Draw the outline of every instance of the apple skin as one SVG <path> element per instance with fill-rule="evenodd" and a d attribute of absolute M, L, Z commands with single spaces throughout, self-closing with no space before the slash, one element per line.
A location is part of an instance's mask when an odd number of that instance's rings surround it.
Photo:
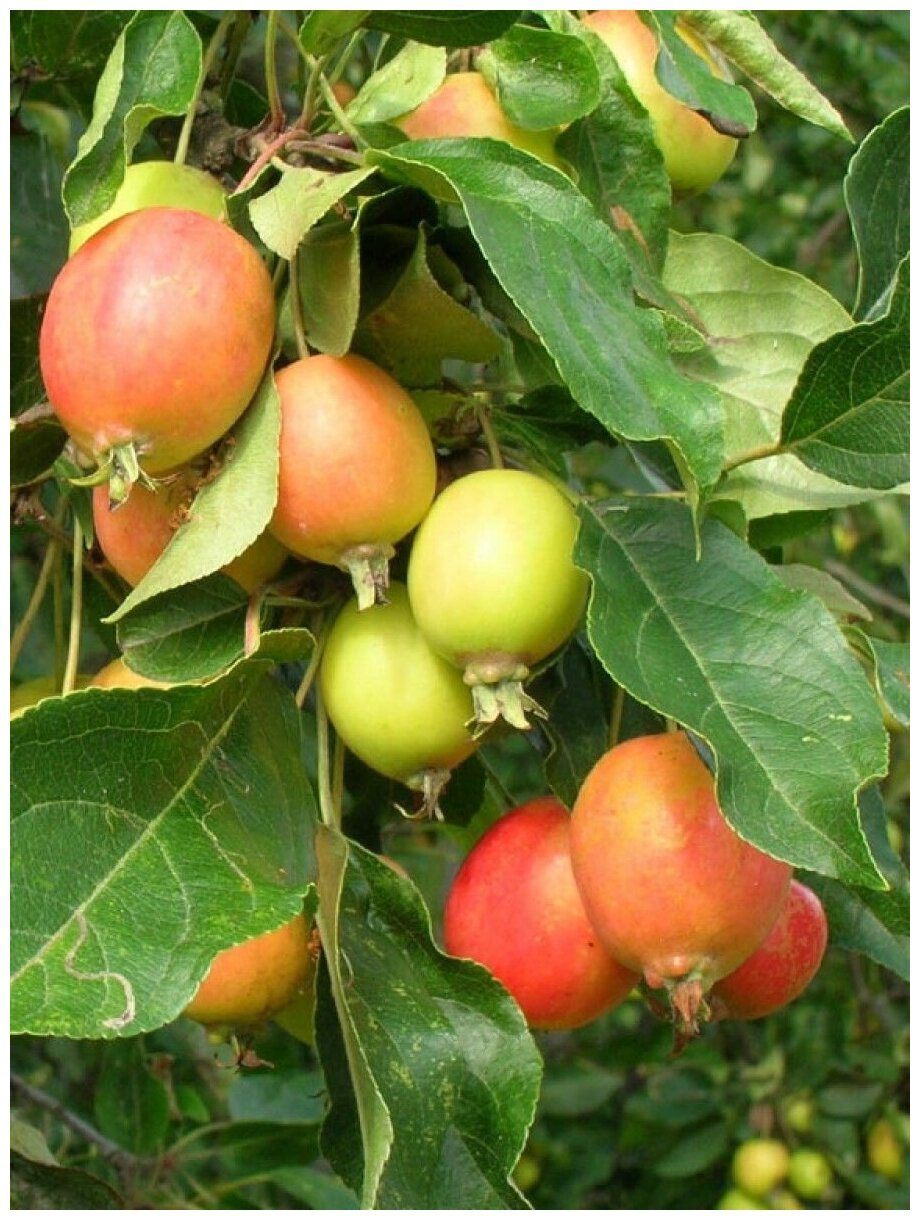
<path fill-rule="evenodd" d="M 49 400 L 62 425 L 82 451 L 99 460 L 117 446 L 134 445 L 143 469 L 150 474 L 163 474 L 185 464 L 211 446 L 231 428 L 251 400 L 267 366 L 275 329 L 275 303 L 271 277 L 255 248 L 227 226 L 198 212 L 169 208 L 147 208 L 118 218 L 86 242 L 62 268 L 49 293 L 39 340 L 40 369 Z"/>
<path fill-rule="evenodd" d="M 134 483 L 126 500 L 113 509 L 109 503 L 108 487 L 101 485 L 93 489 L 93 518 L 97 542 L 112 567 L 131 586 L 137 585 L 163 553 L 181 522 L 182 511 L 190 503 L 195 481 L 194 472 L 188 471 L 173 480 L 161 483 L 154 489 Z M 287 550 L 265 530 L 250 546 L 221 570 L 250 594 L 277 574 L 288 556 Z"/>
<path fill-rule="evenodd" d="M 571 1029 L 584 1025 L 624 1000 L 639 979 L 606 953 L 587 918 L 572 871 L 569 847 L 570 815 L 555 797 L 542 797 L 511 810 L 490 827 L 468 854 L 451 887 L 444 911 L 444 944 L 449 955 L 473 959 L 486 967 L 514 997 L 530 1026 L 541 1029 Z"/>
<path fill-rule="evenodd" d="M 218 953 L 195 995 L 183 1011 L 184 1015 L 207 1026 L 257 1026 L 289 1006 L 312 986 L 315 964 L 309 927 L 302 914 L 281 927 Z"/>
<path fill-rule="evenodd" d="M 705 191 L 722 176 L 735 156 L 739 142 L 716 131 L 706 119 L 671 95 L 658 83 L 655 72 L 658 45 L 655 35 L 642 21 L 635 10 L 600 10 L 587 14 L 582 23 L 602 39 L 614 55 L 632 92 L 649 114 L 653 125 L 655 140 L 662 154 L 673 189 L 677 195 L 686 196 Z M 724 76 L 707 48 L 693 32 L 678 22 L 676 28 L 681 37 L 709 66 L 715 75 Z"/>
<path fill-rule="evenodd" d="M 146 207 L 172 207 L 196 211 L 219 220 L 225 215 L 227 192 L 217 179 L 205 171 L 191 166 L 164 161 L 137 162 L 128 166 L 124 179 L 108 209 L 92 220 L 77 226 L 72 231 L 69 244 L 69 254 L 73 255 L 94 234 L 119 217 Z"/>
<path fill-rule="evenodd" d="M 394 122 L 411 139 L 458 137 L 489 137 L 501 140 L 536 156 L 546 163 L 564 171 L 564 166 L 553 149 L 558 130 L 529 131 L 519 127 L 509 121 L 485 79 L 478 71 L 468 71 L 449 74 L 441 84 L 418 108 Z"/>
<path fill-rule="evenodd" d="M 696 982 L 699 995 L 742 963 L 766 937 L 784 904 L 791 879 L 792 868 L 755 848 L 734 831 L 718 808 L 714 780 L 683 731 L 640 736 L 620 743 L 601 757 L 584 781 L 574 804 L 572 820 L 572 857 L 575 876 L 589 916 L 608 951 L 629 968 L 642 972 L 651 988 Z"/>

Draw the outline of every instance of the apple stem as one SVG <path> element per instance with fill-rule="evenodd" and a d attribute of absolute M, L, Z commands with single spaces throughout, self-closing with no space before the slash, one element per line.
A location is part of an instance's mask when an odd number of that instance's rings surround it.
<path fill-rule="evenodd" d="M 65 695 L 71 692 L 75 687 L 78 669 L 81 637 L 82 615 L 82 589 L 84 537 L 79 515 L 74 512 L 73 521 L 73 541 L 71 607 L 68 648 L 61 690 Z"/>
<path fill-rule="evenodd" d="M 186 160 L 192 132 L 200 98 L 209 73 L 218 49 L 224 40 L 231 24 L 236 20 L 237 11 L 228 11 L 221 19 L 203 54 L 201 70 L 196 88 L 181 128 L 173 160 L 176 165 L 183 165 Z"/>
<path fill-rule="evenodd" d="M 46 550 L 38 576 L 28 605 L 10 640 L 9 655 L 10 672 L 14 670 L 18 658 L 34 624 L 62 549 L 62 542 L 58 537 L 52 537 Z M 55 513 L 55 522 L 59 527 L 63 522 L 67 502 L 62 499 Z"/>
<path fill-rule="evenodd" d="M 488 450 L 491 464 L 494 469 L 504 469 L 504 460 L 492 422 L 489 409 L 477 400 L 475 407 L 475 414 Z"/>
<path fill-rule="evenodd" d="M 289 270 L 288 289 L 290 297 L 294 336 L 299 358 L 306 359 L 311 355 L 305 332 L 302 300 L 300 290 L 300 264 L 299 253 L 296 249 L 289 262 Z"/>
<path fill-rule="evenodd" d="M 340 566 L 350 574 L 357 599 L 359 610 L 365 610 L 377 604 L 382 605 L 387 604 L 386 592 L 389 586 L 389 560 L 395 553 L 395 548 L 388 544 L 366 544 L 349 548 L 340 556 Z"/>

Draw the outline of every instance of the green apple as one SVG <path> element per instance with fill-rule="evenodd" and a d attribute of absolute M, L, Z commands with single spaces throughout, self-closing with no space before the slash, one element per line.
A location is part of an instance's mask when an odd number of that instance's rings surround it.
<path fill-rule="evenodd" d="M 194 211 L 219 219 L 225 214 L 226 191 L 217 179 L 207 172 L 191 166 L 165 161 L 138 162 L 128 166 L 125 177 L 110 207 L 92 220 L 74 228 L 70 237 L 69 254 L 73 255 L 89 238 L 112 221 L 124 215 L 147 207 L 166 206 Z"/>
<path fill-rule="evenodd" d="M 653 126 L 655 140 L 662 154 L 674 193 L 685 196 L 704 191 L 722 176 L 736 153 L 738 141 L 717 132 L 707 120 L 666 91 L 658 82 L 655 73 L 658 44 L 655 35 L 643 22 L 635 10 L 601 11 L 590 12 L 584 19 L 584 25 L 598 35 L 613 53 L 630 89 L 648 113 Z M 705 60 L 715 75 L 726 77 L 706 46 L 690 29 L 678 23 L 677 31 L 692 50 Z"/>

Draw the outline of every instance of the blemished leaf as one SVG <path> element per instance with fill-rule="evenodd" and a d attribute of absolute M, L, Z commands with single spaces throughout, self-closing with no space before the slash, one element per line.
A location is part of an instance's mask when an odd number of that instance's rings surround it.
<path fill-rule="evenodd" d="M 864 955 L 905 979 L 909 979 L 910 967 L 909 937 L 910 931 L 909 881 L 907 871 L 888 841 L 884 803 L 877 787 L 870 787 L 861 795 L 860 806 L 864 832 L 889 887 L 886 892 L 854 886 L 845 886 L 825 876 L 806 874 L 802 879 L 819 896 L 828 918 L 830 942 L 838 947 Z"/>
<path fill-rule="evenodd" d="M 420 227 L 413 252 L 386 298 L 362 318 L 355 337 L 355 349 L 391 372 L 396 379 L 410 388 L 431 386 L 440 380 L 442 363 L 447 359 L 485 363 L 497 357 L 501 341 L 495 331 L 443 289 L 433 275 L 428 260 L 428 245 L 425 229 Z M 419 318 L 425 318 L 424 328 L 419 326 Z"/>
<path fill-rule="evenodd" d="M 681 18 L 705 39 L 713 44 L 746 75 L 783 107 L 807 121 L 822 127 L 848 141 L 853 139 L 844 121 L 833 106 L 795 65 L 783 57 L 752 12 L 733 10 L 686 10 L 681 12 Z"/>
<path fill-rule="evenodd" d="M 799 274 L 775 267 L 725 237 L 703 234 L 683 236 L 672 232 L 663 277 L 666 288 L 686 301 L 708 339 L 707 350 L 674 355 L 676 363 L 687 374 L 709 382 L 720 390 L 724 407 L 727 464 L 763 447 L 776 447 L 779 442 L 783 412 L 811 350 L 822 341 L 853 326 L 850 316 L 829 293 Z M 738 500 L 749 519 L 797 511 L 839 507 L 873 498 L 874 492 L 838 482 L 807 467 L 790 453 L 747 462 L 730 470 L 717 489 L 717 497 Z"/>
<path fill-rule="evenodd" d="M 832 616 L 814 596 L 785 588 L 764 561 L 720 522 L 709 519 L 702 526 L 700 559 L 688 508 L 669 501 L 639 497 L 583 506 L 575 561 L 593 576 L 587 630 L 599 657 L 611 676 L 635 697 L 702 737 L 715 753 L 719 806 L 736 832 L 762 850 L 792 864 L 870 888 L 883 885 L 864 838 L 856 812 L 855 793 L 871 779 L 887 772 L 887 739 L 872 691 Z"/>
<path fill-rule="evenodd" d="M 313 794 L 302 763 L 301 720 L 292 696 L 258 663 L 249 662 L 210 685 L 136 690 L 90 688 L 40 702 L 11 724 L 10 948 L 12 1032 L 80 1038 L 129 1037 L 167 1024 L 185 1007 L 219 950 L 283 925 L 298 913 L 314 873 L 311 830 L 316 818 Z"/>
<path fill-rule="evenodd" d="M 781 444 L 809 467 L 843 483 L 887 491 L 909 479 L 910 404 L 909 399 L 909 258 L 904 258 L 888 314 L 876 321 L 859 324 L 824 341 L 811 352 L 782 418 Z"/>
<path fill-rule="evenodd" d="M 98 81 L 91 122 L 79 142 L 77 154 L 64 176 L 63 195 L 66 212 L 73 227 L 91 220 L 110 206 L 122 181 L 133 150 L 148 124 L 160 116 L 184 114 L 193 102 L 202 67 L 202 43 L 193 25 L 182 11 L 136 12 L 121 34 Z"/>
<path fill-rule="evenodd" d="M 570 126 L 557 141 L 557 150 L 574 166 L 580 190 L 590 199 L 599 217 L 618 231 L 643 286 L 650 270 L 659 273 L 666 253 L 672 201 L 670 183 L 648 113 L 627 87 L 621 69 L 602 39 L 571 17 L 566 26 L 585 40 L 597 63 L 602 91 L 598 105 L 587 116 Z M 654 289 L 646 294 L 654 298 Z"/>
<path fill-rule="evenodd" d="M 457 1183 L 463 1182 L 463 1206 L 474 1209 L 524 1209 L 527 1205 L 508 1180 L 533 1120 L 541 1073 L 541 1058 L 516 1005 L 487 971 L 471 962 L 443 956 L 432 943 L 429 918 L 415 887 L 362 848 L 323 826 L 316 842 L 320 871 L 320 929 L 338 1022 L 322 1021 L 323 991 L 321 986 L 318 1044 L 332 1102 L 322 1139 L 325 1156 L 366 1207 L 445 1209 L 457 1204 Z M 363 1155 L 357 1125 L 365 1137 Z"/>
<path fill-rule="evenodd" d="M 312 10 L 307 13 L 300 27 L 298 34 L 299 40 L 305 51 L 317 57 L 328 55 L 335 48 L 339 41 L 361 25 L 371 11 Z"/>
<path fill-rule="evenodd" d="M 446 52 L 440 47 L 409 43 L 381 68 L 369 77 L 346 108 L 349 119 L 356 124 L 376 124 L 389 122 L 402 116 L 415 109 L 441 84 L 446 73 Z"/>
<path fill-rule="evenodd" d="M 67 258 L 69 230 L 60 195 L 63 171 L 46 138 L 38 132 L 23 132 L 10 139 L 10 296 L 16 298 L 47 292 Z"/>
<path fill-rule="evenodd" d="M 500 141 L 459 140 L 410 142 L 388 152 L 373 154 L 386 172 L 406 178 L 446 201 L 460 201 L 474 236 L 500 284 L 538 334 L 577 402 L 615 435 L 634 440 L 668 439 L 682 456 L 691 485 L 709 486 L 718 476 L 723 448 L 721 410 L 714 390 L 679 374 L 670 361 L 663 327 L 655 314 L 635 309 L 629 267 L 621 245 L 585 199 L 563 174 Z"/>
<path fill-rule="evenodd" d="M 372 10 L 363 21 L 366 28 L 404 37 L 428 45 L 460 48 L 488 42 L 500 36 L 516 21 L 520 11 L 508 10 Z"/>
<path fill-rule="evenodd" d="M 102 1066 L 94 1088 L 93 1105 L 94 1118 L 100 1132 L 122 1147 L 138 1156 L 151 1156 L 161 1150 L 165 1142 L 170 1116 L 170 1097 L 165 1081 L 150 1071 L 142 1038 L 131 1038 L 106 1045 L 102 1051 Z"/>
<path fill-rule="evenodd" d="M 570 123 L 593 109 L 601 98 L 601 83 L 597 67 L 589 48 L 579 39 L 571 35 L 533 27 L 516 26 L 488 46 L 476 65 L 492 83 L 504 112 L 513 123 L 526 130 L 543 130 Z"/>
<path fill-rule="evenodd" d="M 107 621 L 116 622 L 153 597 L 213 574 L 244 552 L 260 536 L 271 518 L 277 495 L 280 406 L 272 375 L 267 373 L 254 398 L 224 446 L 224 463 L 218 475 L 199 490 L 186 518 L 155 563 Z"/>
<path fill-rule="evenodd" d="M 738 137 L 750 134 L 757 125 L 757 114 L 753 100 L 747 90 L 715 74 L 705 62 L 680 34 L 675 26 L 676 14 L 663 10 L 655 10 L 645 14 L 646 21 L 657 33 L 660 45 L 655 65 L 655 74 L 660 83 L 667 91 L 693 110 L 706 115 L 718 131 Z"/>
<path fill-rule="evenodd" d="M 259 237 L 270 250 L 287 260 L 292 259 L 308 231 L 340 200 L 374 172 L 371 167 L 336 173 L 309 168 L 287 167 L 277 185 L 253 200 L 249 205 L 250 218 Z"/>
<path fill-rule="evenodd" d="M 121 1210 L 125 1205 L 112 1188 L 99 1179 L 81 1170 L 38 1164 L 27 1159 L 14 1151 L 11 1155 L 10 1170 L 10 1208 L 17 1210 Z"/>
<path fill-rule="evenodd" d="M 844 183 L 844 194 L 850 217 L 859 260 L 859 277 L 854 315 L 857 319 L 869 321 L 885 314 L 896 279 L 899 265 L 908 254 L 910 242 L 909 209 L 910 168 L 909 161 L 910 111 L 905 107 L 889 116 L 864 139 L 851 161 Z"/>

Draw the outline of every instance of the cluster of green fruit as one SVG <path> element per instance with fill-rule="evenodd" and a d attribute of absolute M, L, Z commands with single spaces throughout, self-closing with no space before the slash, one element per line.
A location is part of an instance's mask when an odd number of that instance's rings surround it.
<path fill-rule="evenodd" d="M 499 719 L 524 730 L 539 709 L 522 685 L 575 631 L 586 604 L 588 580 L 571 560 L 577 520 L 568 496 L 540 475 L 501 466 L 464 475 L 438 491 L 438 460 L 428 427 L 411 396 L 391 375 L 359 355 L 308 354 L 273 369 L 277 311 L 272 278 L 257 250 L 226 223 L 226 191 L 210 175 L 189 166 L 147 162 L 131 165 L 109 211 L 72 234 L 71 254 L 49 294 L 40 337 L 40 366 L 48 397 L 93 487 L 95 540 L 110 565 L 130 586 L 141 582 L 195 510 L 197 493 L 233 457 L 227 441 L 271 369 L 280 405 L 277 501 L 266 530 L 222 570 L 251 594 L 273 579 L 292 557 L 348 572 L 355 592 L 327 629 L 319 671 L 322 704 L 345 744 L 369 766 L 421 793 L 421 812 L 434 813 L 441 785 Z M 743 875 L 757 897 L 739 891 L 731 898 L 740 922 L 730 951 L 680 942 L 667 958 L 625 944 L 607 918 L 617 880 L 576 862 L 608 851 L 591 840 L 603 818 L 575 810 L 570 837 L 568 813 L 550 799 L 507 815 L 478 846 L 462 869 L 447 907 L 447 949 L 485 962 L 507 985 L 534 1026 L 580 1025 L 628 993 L 642 974 L 651 988 L 673 983 L 672 1000 L 690 1024 L 714 981 L 725 979 L 763 940 L 791 894 L 788 870 L 731 837 L 750 866 Z M 634 12 L 596 12 L 584 23 L 612 49 L 632 90 L 647 111 L 676 193 L 710 186 L 733 157 L 736 143 L 661 89 L 654 77 L 655 38 Z M 552 145 L 558 132 L 527 133 L 511 125 L 482 74 L 458 71 L 399 124 L 409 138 L 494 135 L 563 168 Z M 250 944 L 281 938 L 270 969 L 288 981 L 234 1012 L 204 1008 L 201 1020 L 261 1021 L 304 989 L 310 972 L 303 920 Z M 488 925 L 495 940 L 529 923 L 554 939 L 552 955 L 531 944 L 508 969 L 489 952 Z M 504 836 L 515 833 L 534 869 L 526 899 L 500 874 Z M 119 661 L 94 684 L 144 684 Z M 388 578 L 397 545 L 409 539 L 405 584 Z M 731 833 L 723 819 L 701 798 L 712 843 Z M 515 985 L 516 976 L 542 977 L 548 978 L 533 1001 Z M 721 69 L 689 30 L 680 34 L 717 72 Z M 490 920 L 475 913 L 480 902 L 493 903 Z M 721 998 L 735 1016 L 742 1000 Z M 624 878 L 637 861 L 623 860 Z"/>

